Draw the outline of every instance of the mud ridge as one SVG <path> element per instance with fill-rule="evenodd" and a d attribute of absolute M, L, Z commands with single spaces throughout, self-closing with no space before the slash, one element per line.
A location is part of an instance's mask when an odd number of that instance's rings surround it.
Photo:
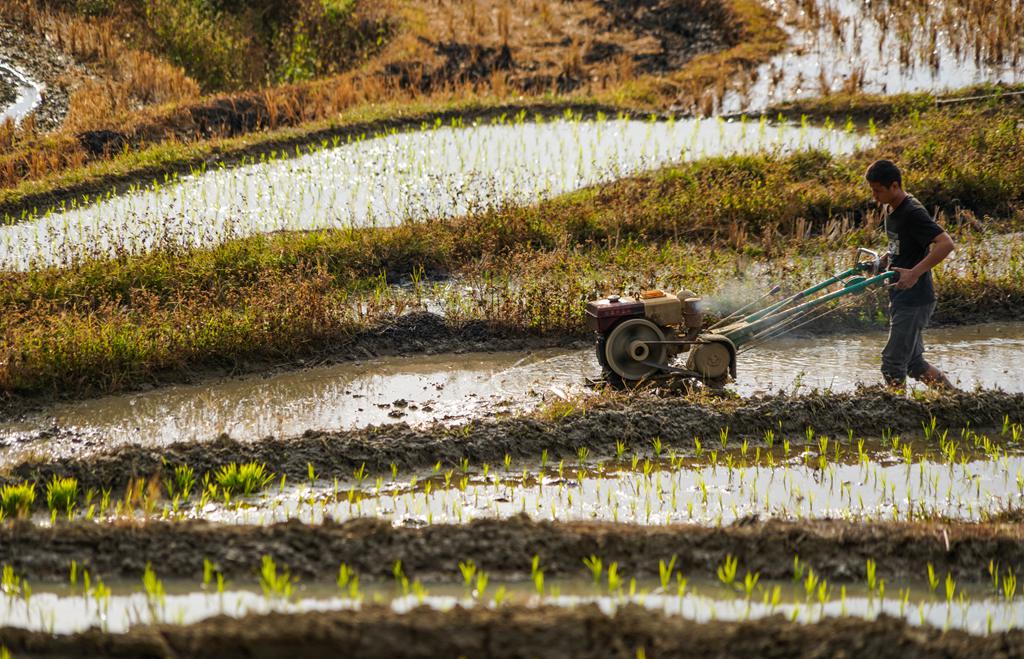
<path fill-rule="evenodd" d="M 829 618 L 813 624 L 792 623 L 780 616 L 752 621 L 700 623 L 643 609 L 636 605 L 624 605 L 609 617 L 592 604 L 575 608 L 507 606 L 495 609 L 457 607 L 444 612 L 422 607 L 400 615 L 382 606 L 367 606 L 358 611 L 292 614 L 269 614 L 236 619 L 220 616 L 187 626 L 137 627 L 124 634 L 107 634 L 95 629 L 66 637 L 7 628 L 0 629 L 0 639 L 15 656 L 108 657 L 337 657 L 342 647 L 346 657 L 557 657 L 578 656 L 632 659 L 643 654 L 648 657 L 812 657 L 835 656 L 909 659 L 934 656 L 971 658 L 982 656 L 1018 657 L 1024 654 L 1024 631 L 1014 630 L 976 637 L 965 632 L 912 627 L 902 620 L 883 615 L 877 619 Z"/>
<path fill-rule="evenodd" d="M 949 572 L 959 581 L 981 583 L 990 580 L 987 569 L 990 560 L 1019 572 L 1024 566 L 1024 526 L 1018 523 L 922 522 L 857 522 L 840 520 L 758 521 L 750 519 L 719 527 L 684 524 L 649 526 L 623 523 L 533 521 L 522 515 L 513 518 L 477 520 L 463 525 L 439 524 L 417 528 L 395 527 L 388 522 L 369 518 L 312 525 L 294 521 L 264 526 L 215 524 L 203 521 L 98 523 L 79 521 L 46 526 L 20 521 L 0 526 L 0 561 L 31 580 L 66 580 L 71 560 L 107 580 L 140 578 L 148 562 L 165 578 L 202 579 L 204 558 L 212 562 L 226 577 L 256 580 L 262 555 L 269 555 L 303 580 L 333 580 L 342 561 L 367 579 L 392 579 L 392 567 L 398 559 L 410 578 L 447 581 L 459 579 L 458 562 L 470 559 L 497 578 L 528 579 L 534 554 L 548 576 L 586 577 L 583 558 L 596 554 L 607 564 L 615 560 L 625 576 L 657 577 L 659 561 L 675 556 L 683 574 L 713 576 L 728 553 L 738 560 L 740 573 L 759 573 L 762 579 L 792 579 L 794 556 L 828 580 L 859 581 L 866 577 L 866 559 L 876 560 L 879 576 L 889 579 L 922 579 L 930 561 L 939 575 Z"/>
<path fill-rule="evenodd" d="M 517 460 L 536 460 L 546 448 L 551 458 L 575 457 L 579 448 L 588 447 L 593 458 L 614 453 L 617 440 L 640 453 L 650 452 L 651 440 L 660 436 L 664 446 L 684 451 L 693 447 L 694 436 L 717 442 L 721 429 L 728 428 L 731 443 L 747 439 L 751 447 L 762 445 L 765 430 L 793 437 L 794 447 L 806 442 L 804 434 L 807 427 L 845 442 L 849 428 L 859 437 L 919 430 L 934 417 L 939 431 L 968 427 L 979 431 L 1001 425 L 1006 415 L 1016 422 L 1024 416 L 1024 395 L 988 390 L 927 396 L 919 399 L 871 386 L 848 393 L 775 394 L 748 398 L 720 399 L 643 392 L 611 398 L 552 420 L 544 417 L 544 410 L 518 417 L 470 422 L 459 427 L 434 426 L 413 428 L 404 423 L 341 431 L 307 431 L 299 436 L 242 440 L 223 435 L 208 442 L 181 442 L 162 447 L 127 445 L 69 460 L 30 459 L 4 466 L 0 484 L 33 480 L 41 484 L 55 475 L 77 477 L 81 491 L 110 487 L 119 492 L 135 478 L 157 478 L 176 465 L 189 464 L 198 476 L 233 462 L 258 461 L 277 474 L 304 480 L 311 464 L 322 478 L 347 478 L 363 464 L 370 474 L 390 472 L 392 462 L 404 471 L 431 467 L 440 461 L 445 467 L 457 467 L 465 457 L 473 464 L 501 464 L 506 454 Z"/>

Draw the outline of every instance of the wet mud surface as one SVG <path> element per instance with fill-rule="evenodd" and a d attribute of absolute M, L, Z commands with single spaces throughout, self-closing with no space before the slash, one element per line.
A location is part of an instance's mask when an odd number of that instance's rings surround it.
<path fill-rule="evenodd" d="M 446 353 L 370 359 L 193 385 L 167 387 L 143 393 L 112 396 L 60 405 L 0 425 L 0 465 L 20 453 L 40 451 L 55 458 L 132 443 L 155 446 L 184 441 L 207 441 L 225 432 L 236 437 L 290 436 L 312 429 L 344 430 L 403 421 L 417 427 L 436 422 L 452 425 L 478 419 L 524 413 L 554 400 L 595 394 L 585 381 L 598 373 L 592 344 L 579 348 L 528 349 L 506 352 Z M 887 335 L 882 331 L 844 333 L 825 338 L 781 338 L 742 356 L 738 377 L 727 389 L 744 397 L 767 392 L 851 391 L 862 383 L 877 383 L 880 378 L 877 362 Z M 1024 351 L 1024 323 L 1002 323 L 936 329 L 927 331 L 928 359 L 949 375 L 960 389 L 998 387 L 1011 392 L 1024 391 L 1024 382 L 1011 377 L 1011 362 Z M 401 342 L 424 343 L 423 332 L 416 337 L 402 337 Z"/>
<path fill-rule="evenodd" d="M 0 560 L 28 579 L 66 581 L 71 561 L 106 580 L 140 578 L 148 562 L 164 578 L 200 579 L 206 558 L 227 577 L 256 579 L 262 556 L 266 554 L 304 580 L 332 581 L 342 561 L 366 579 L 391 579 L 395 561 L 400 560 L 409 579 L 446 580 L 456 579 L 458 562 L 470 559 L 497 579 L 529 579 L 534 554 L 548 576 L 582 577 L 587 574 L 582 559 L 595 554 L 607 564 L 616 561 L 623 575 L 657 578 L 659 561 L 677 555 L 677 567 L 685 574 L 713 576 L 728 553 L 737 559 L 740 572 L 759 573 L 762 579 L 792 579 L 794 556 L 821 576 L 830 580 L 864 580 L 867 559 L 876 560 L 879 577 L 890 579 L 923 579 L 930 561 L 938 574 L 951 573 L 958 581 L 982 583 L 989 579 L 987 569 L 990 559 L 1019 573 L 1024 566 L 1024 527 L 1020 523 L 793 521 L 747 519 L 721 528 L 684 524 L 647 526 L 620 523 L 532 521 L 522 516 L 501 520 L 481 520 L 459 525 L 436 524 L 417 528 L 396 527 L 385 521 L 367 518 L 341 523 L 308 525 L 295 521 L 265 526 L 228 526 L 200 521 L 120 523 L 66 522 L 52 527 L 21 521 L 0 526 Z"/>
<path fill-rule="evenodd" d="M 293 615 L 271 614 L 235 620 L 219 617 L 188 626 L 141 627 L 117 636 L 95 630 L 66 637 L 8 629 L 0 629 L 0 639 L 16 656 L 169 657 L 211 657 L 234 656 L 261 657 L 336 657 L 341 647 L 351 657 L 558 657 L 573 656 L 633 658 L 642 650 L 646 657 L 746 657 L 757 656 L 802 657 L 841 656 L 888 657 L 965 657 L 988 656 L 1017 657 L 1024 653 L 1024 632 L 1015 630 L 980 637 L 961 632 L 917 629 L 886 615 L 872 621 L 836 618 L 809 625 L 787 622 L 780 616 L 755 621 L 698 623 L 627 605 L 609 617 L 592 605 L 573 609 L 506 607 L 494 610 L 457 608 L 443 612 L 422 607 L 401 615 L 382 607 L 368 607 L 356 612 L 309 613 Z"/>
<path fill-rule="evenodd" d="M 873 621 L 837 617 L 808 625 L 789 622 L 780 616 L 748 622 L 696 622 L 652 612 L 631 604 L 608 616 L 592 605 L 569 609 L 554 607 L 455 608 L 444 612 L 422 607 L 400 615 L 385 607 L 371 606 L 358 611 L 250 616 L 239 620 L 219 617 L 186 626 L 139 627 L 123 634 L 106 634 L 96 629 L 80 634 L 61 636 L 0 628 L 0 639 L 15 656 L 108 657 L 294 657 L 337 657 L 342 647 L 348 657 L 559 657 L 574 656 L 627 658 L 646 657 L 820 657 L 827 656 L 900 657 L 1016 657 L 1024 654 L 1024 632 L 1014 630 L 981 637 L 961 632 L 914 628 L 902 621 L 884 615 Z"/>
<path fill-rule="evenodd" d="M 569 335 L 536 336 L 494 323 L 475 321 L 457 324 L 447 322 L 442 316 L 427 312 L 413 312 L 383 321 L 340 342 L 318 345 L 304 358 L 293 361 L 279 361 L 252 359 L 226 366 L 211 366 L 186 372 L 176 372 L 158 376 L 158 384 L 149 384 L 141 389 L 152 389 L 159 385 L 207 383 L 256 374 L 266 377 L 281 373 L 294 372 L 300 373 L 310 368 L 345 363 L 358 363 L 362 360 L 385 356 L 433 355 L 447 353 L 456 361 L 464 353 L 520 350 L 526 351 L 560 347 L 582 348 L 591 344 L 591 340 Z M 0 421 L 17 419 L 62 402 L 59 396 L 0 396 Z"/>
<path fill-rule="evenodd" d="M 593 457 L 614 454 L 617 440 L 640 452 L 650 451 L 650 441 L 659 436 L 666 447 L 690 448 L 696 436 L 712 442 L 726 426 L 732 442 L 748 439 L 751 447 L 760 445 L 766 430 L 793 437 L 798 447 L 807 428 L 844 440 L 850 428 L 860 436 L 878 436 L 884 431 L 918 430 L 934 418 L 938 429 L 970 427 L 979 432 L 1002 424 L 1005 417 L 1017 422 L 1024 412 L 1024 395 L 995 391 L 961 392 L 940 396 L 913 397 L 875 387 L 842 394 L 775 395 L 702 400 L 670 393 L 661 396 L 651 392 L 613 398 L 584 409 L 571 409 L 550 421 L 542 412 L 529 416 L 473 422 L 453 427 L 437 425 L 417 429 L 403 423 L 346 431 L 308 431 L 299 436 L 242 440 L 224 435 L 206 443 L 181 442 L 162 447 L 127 445 L 70 459 L 30 458 L 5 465 L 0 483 L 50 479 L 54 475 L 75 476 L 82 491 L 110 487 L 120 491 L 135 478 L 161 477 L 170 466 L 186 464 L 198 475 L 232 462 L 261 461 L 277 474 L 305 480 L 310 464 L 322 478 L 347 478 L 363 464 L 370 474 L 390 471 L 392 462 L 403 471 L 428 468 L 439 462 L 446 467 L 457 467 L 464 458 L 473 463 L 500 464 L 506 455 L 516 460 L 538 458 L 545 449 L 554 461 L 561 457 L 575 458 L 580 447 L 588 447 Z"/>

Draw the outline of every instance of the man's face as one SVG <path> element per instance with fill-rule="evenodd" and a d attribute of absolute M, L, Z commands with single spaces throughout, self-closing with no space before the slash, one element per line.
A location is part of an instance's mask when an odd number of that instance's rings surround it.
<path fill-rule="evenodd" d="M 877 182 L 869 182 L 873 197 L 879 204 L 892 204 L 900 190 L 899 184 L 894 182 L 890 187 Z"/>

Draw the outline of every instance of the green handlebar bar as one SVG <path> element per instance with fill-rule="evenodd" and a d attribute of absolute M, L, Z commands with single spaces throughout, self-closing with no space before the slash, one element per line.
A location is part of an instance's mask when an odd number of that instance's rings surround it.
<path fill-rule="evenodd" d="M 889 271 L 865 278 L 853 276 L 871 268 L 866 264 L 861 264 L 772 305 L 747 316 L 716 332 L 728 338 L 738 346 L 754 335 L 797 315 L 841 297 L 862 292 L 872 287 L 896 280 L 898 273 Z M 795 306 L 787 306 L 844 280 L 848 280 L 841 289 L 815 298 Z"/>

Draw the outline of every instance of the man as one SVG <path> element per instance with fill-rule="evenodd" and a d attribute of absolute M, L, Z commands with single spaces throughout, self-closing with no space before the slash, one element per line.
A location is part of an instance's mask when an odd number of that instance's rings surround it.
<path fill-rule="evenodd" d="M 937 304 L 930 270 L 945 259 L 955 249 L 951 237 L 938 225 L 920 202 L 903 190 L 901 170 L 890 160 L 878 160 L 867 169 L 866 178 L 876 201 L 889 209 L 884 226 L 889 242 L 889 250 L 882 260 L 882 268 L 898 272 L 898 280 L 890 289 L 890 326 L 888 340 L 882 354 L 882 373 L 888 385 L 897 388 L 904 386 L 907 375 L 935 388 L 952 388 L 951 383 L 940 370 L 925 360 L 922 334 Z"/>

